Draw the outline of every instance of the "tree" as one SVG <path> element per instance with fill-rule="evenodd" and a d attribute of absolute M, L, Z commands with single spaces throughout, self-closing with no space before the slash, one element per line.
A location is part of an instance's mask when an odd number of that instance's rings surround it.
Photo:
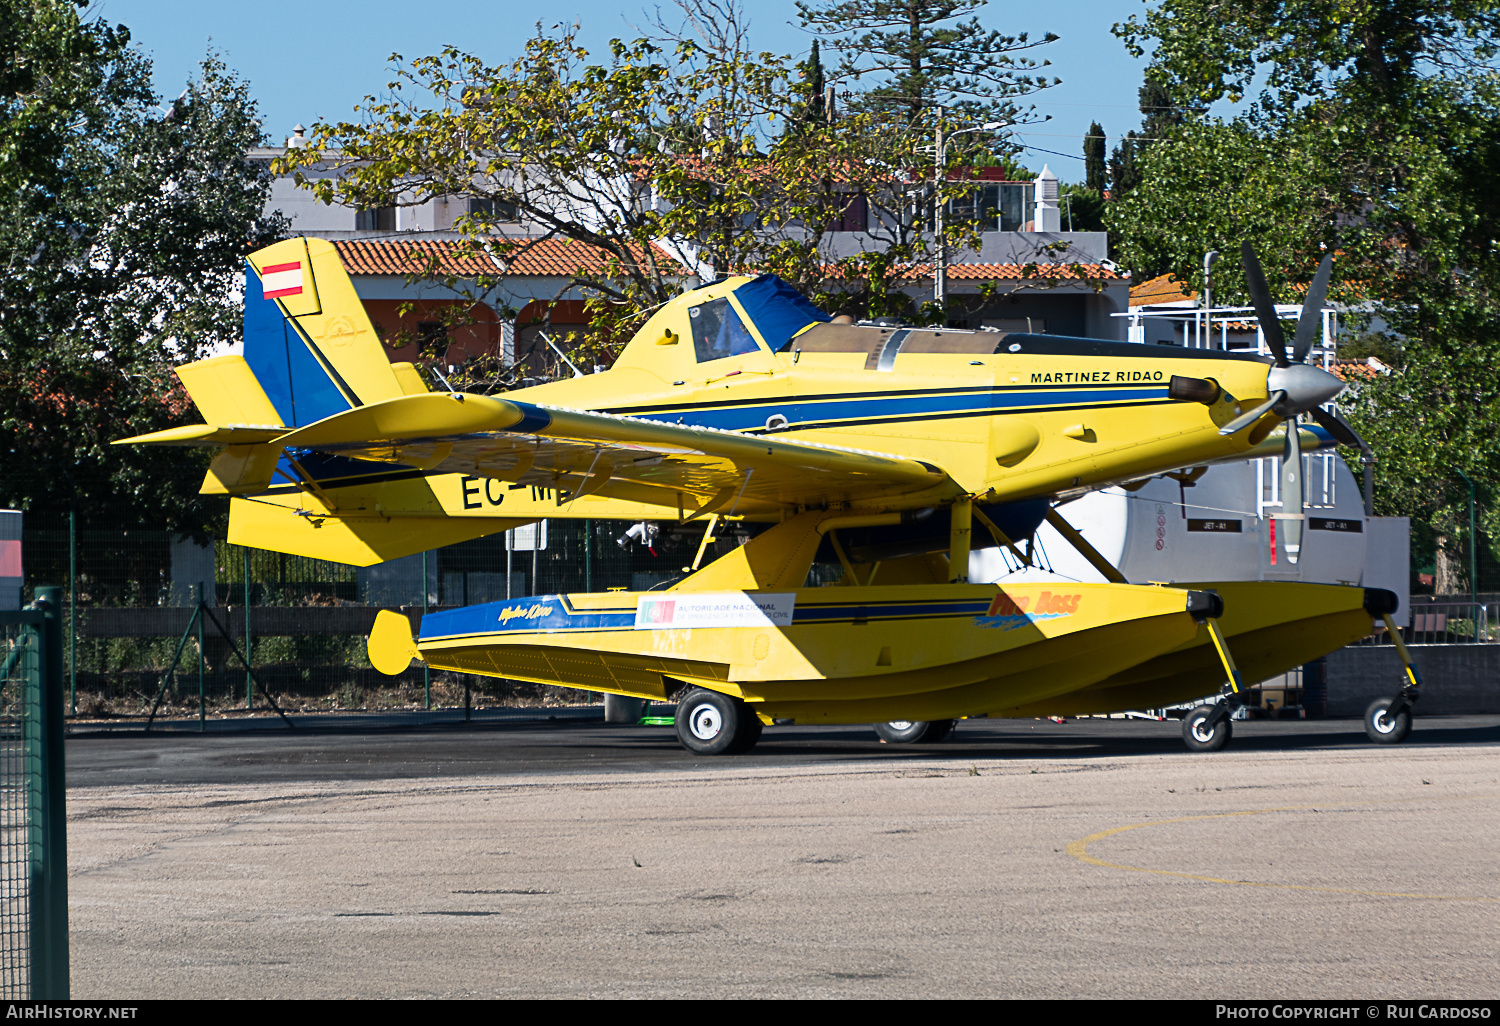
<path fill-rule="evenodd" d="M 1138 106 L 1144 118 L 1140 131 L 1130 130 L 1115 148 L 1108 163 L 1112 199 L 1119 199 L 1126 195 L 1140 182 L 1141 174 L 1139 159 L 1152 143 L 1168 137 L 1174 129 L 1186 123 L 1190 115 L 1202 112 L 1202 108 L 1187 108 L 1175 104 L 1170 93 L 1159 83 L 1151 79 L 1148 72 L 1148 77 L 1138 91 Z"/>
<path fill-rule="evenodd" d="M 1085 184 L 1087 188 L 1101 195 L 1107 190 L 1106 177 L 1106 138 L 1102 126 L 1096 121 L 1091 123 L 1089 130 L 1083 141 L 1083 153 L 1085 161 Z"/>
<path fill-rule="evenodd" d="M 36 511 L 77 510 L 82 517 L 201 532 L 207 515 L 196 493 L 203 470 L 175 453 L 109 445 L 116 438 L 192 421 L 191 407 L 171 368 L 238 338 L 244 254 L 279 237 L 283 222 L 262 213 L 270 191 L 269 171 L 247 155 L 262 140 L 248 89 L 213 56 L 165 115 L 150 87 L 150 64 L 130 46 L 128 30 L 82 19 L 66 0 L 5 4 L 2 14 L 7 59 L 0 104 L 4 107 L 0 205 L 0 434 L 0 503 Z"/>
<path fill-rule="evenodd" d="M 790 89 L 795 98 L 786 118 L 786 131 L 801 133 L 817 131 L 819 127 L 827 124 L 833 112 L 828 105 L 825 82 L 825 74 L 820 55 L 819 40 L 813 39 L 808 58 L 800 64 L 797 76 L 800 81 L 791 84 Z"/>
<path fill-rule="evenodd" d="M 842 55 L 838 73 L 847 80 L 873 76 L 877 83 L 852 99 L 856 105 L 866 109 L 901 112 L 907 124 L 917 124 L 935 108 L 959 123 L 1015 122 L 1021 116 L 1014 99 L 1058 83 L 1037 72 L 1051 63 L 1020 55 L 1059 38 L 1053 32 L 1033 41 L 1026 32 L 1012 36 L 984 28 L 977 16 L 958 21 L 985 6 L 988 0 L 825 0 L 821 3 L 797 0 L 801 25 L 823 34 Z"/>
<path fill-rule="evenodd" d="M 818 62 L 751 50 L 742 11 L 730 0 L 683 0 L 684 28 L 657 25 L 653 38 L 612 41 L 601 61 L 578 45 L 573 28 L 533 35 L 519 59 L 495 66 L 456 48 L 398 65 L 389 101 L 367 100 L 361 122 L 317 123 L 308 147 L 287 154 L 287 168 L 335 167 L 340 175 L 299 178 L 322 200 L 357 206 L 421 203 L 434 196 L 474 196 L 518 213 L 532 234 L 502 237 L 497 220 L 479 211 L 456 225 L 466 247 L 497 262 L 496 274 L 460 280 L 430 263 L 417 277 L 443 283 L 473 301 L 484 301 L 503 279 L 503 264 L 545 239 L 582 242 L 599 260 L 576 271 L 564 287 L 592 297 L 590 311 L 601 363 L 632 334 L 646 314 L 696 280 L 743 271 L 772 271 L 829 308 L 873 315 L 908 312 L 909 301 L 894 287 L 914 264 L 925 263 L 931 243 L 919 203 L 930 198 L 930 181 L 912 169 L 932 166 L 922 136 L 885 111 L 842 111 L 834 124 L 816 101 Z M 870 212 L 859 236 L 835 250 L 830 231 L 862 210 Z M 465 386 L 498 389 L 505 382 L 488 366 Z M 968 238 L 960 225 L 947 231 L 956 246 Z"/>
<path fill-rule="evenodd" d="M 1491 442 L 1500 423 L 1500 229 L 1500 210 L 1492 183 L 1500 173 L 1500 91 L 1492 67 L 1500 34 L 1500 13 L 1492 3 L 1463 0 L 1375 0 L 1354 6 L 1333 0 L 1274 0 L 1268 3 L 1223 5 L 1204 0 L 1166 0 L 1143 17 L 1115 27 L 1135 53 L 1155 47 L 1147 78 L 1164 90 L 1169 105 L 1185 108 L 1250 98 L 1247 113 L 1230 120 L 1195 117 L 1163 127 L 1158 140 L 1139 156 L 1141 183 L 1108 212 L 1126 262 L 1141 275 L 1167 271 L 1201 287 L 1201 255 L 1208 248 L 1234 253 L 1243 239 L 1254 239 L 1274 288 L 1292 301 L 1326 245 L 1337 253 L 1334 294 L 1368 314 L 1366 328 L 1384 326 L 1401 348 L 1400 367 L 1340 400 L 1379 455 L 1377 509 L 1430 523 L 1439 538 L 1439 569 L 1465 542 L 1463 470 L 1492 496 L 1500 482 L 1500 452 Z M 1239 287 L 1233 263 L 1220 261 L 1214 291 L 1231 299 Z M 1488 506 L 1484 517 L 1488 531 L 1500 527 L 1500 509 Z"/>
<path fill-rule="evenodd" d="M 1064 231 L 1089 232 L 1105 232 L 1104 219 L 1105 202 L 1102 195 L 1086 185 L 1069 184 L 1061 185 L 1059 194 L 1061 221 Z"/>

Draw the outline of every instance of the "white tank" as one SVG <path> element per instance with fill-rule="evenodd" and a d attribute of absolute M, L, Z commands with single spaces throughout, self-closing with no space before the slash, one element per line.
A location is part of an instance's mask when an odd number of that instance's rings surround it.
<path fill-rule="evenodd" d="M 1118 487 L 1090 493 L 1056 510 L 1132 582 L 1188 583 L 1218 581 L 1279 580 L 1381 587 L 1395 592 L 1401 600 L 1398 623 L 1406 617 L 1409 582 L 1408 519 L 1365 517 L 1359 481 L 1336 452 L 1304 453 L 1304 525 L 1299 562 L 1287 561 L 1280 521 L 1280 459 L 1273 458 L 1210 466 L 1194 481 L 1168 477 L 1153 478 L 1132 492 Z M 1022 567 L 1002 548 L 979 549 L 970 556 L 971 581 L 1104 581 L 1104 577 L 1049 525 L 1043 524 L 1036 536 L 1039 567 Z"/>

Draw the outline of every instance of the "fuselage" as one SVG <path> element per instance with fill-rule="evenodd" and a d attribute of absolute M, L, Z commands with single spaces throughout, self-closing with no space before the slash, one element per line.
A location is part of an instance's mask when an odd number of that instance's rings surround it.
<path fill-rule="evenodd" d="M 663 422 L 790 438 L 899 455 L 940 466 L 969 493 L 1005 501 L 1100 486 L 1245 453 L 1277 423 L 1273 418 L 1230 437 L 1220 436 L 1219 426 L 1266 398 L 1269 361 L 1255 356 L 1034 334 L 817 323 L 775 348 L 757 338 L 749 350 L 724 356 L 692 345 L 691 306 L 732 293 L 732 282 L 692 292 L 664 308 L 639 332 L 609 371 L 506 393 L 517 401 L 601 411 Z M 1211 405 L 1168 397 L 1173 376 L 1212 381 L 1222 393 Z"/>

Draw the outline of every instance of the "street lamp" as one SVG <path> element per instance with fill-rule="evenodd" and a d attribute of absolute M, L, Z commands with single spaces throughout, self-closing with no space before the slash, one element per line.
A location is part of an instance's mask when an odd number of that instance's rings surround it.
<path fill-rule="evenodd" d="M 946 300 L 946 249 L 943 235 L 944 227 L 942 189 L 946 174 L 946 147 L 952 136 L 967 132 L 990 131 L 1009 126 L 1009 122 L 998 121 L 956 130 L 945 137 L 942 123 L 939 119 L 936 131 L 935 149 L 936 153 L 935 186 L 934 191 L 936 251 L 934 263 L 934 302 L 940 307 L 944 307 Z"/>

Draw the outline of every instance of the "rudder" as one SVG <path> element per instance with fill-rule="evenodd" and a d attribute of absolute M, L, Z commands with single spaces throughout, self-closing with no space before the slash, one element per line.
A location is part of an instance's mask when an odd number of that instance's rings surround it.
<path fill-rule="evenodd" d="M 247 260 L 244 326 L 244 359 L 285 426 L 300 427 L 361 405 L 406 395 L 410 385 L 398 379 L 333 244 L 322 239 L 298 238 L 281 242 L 251 254 Z"/>

